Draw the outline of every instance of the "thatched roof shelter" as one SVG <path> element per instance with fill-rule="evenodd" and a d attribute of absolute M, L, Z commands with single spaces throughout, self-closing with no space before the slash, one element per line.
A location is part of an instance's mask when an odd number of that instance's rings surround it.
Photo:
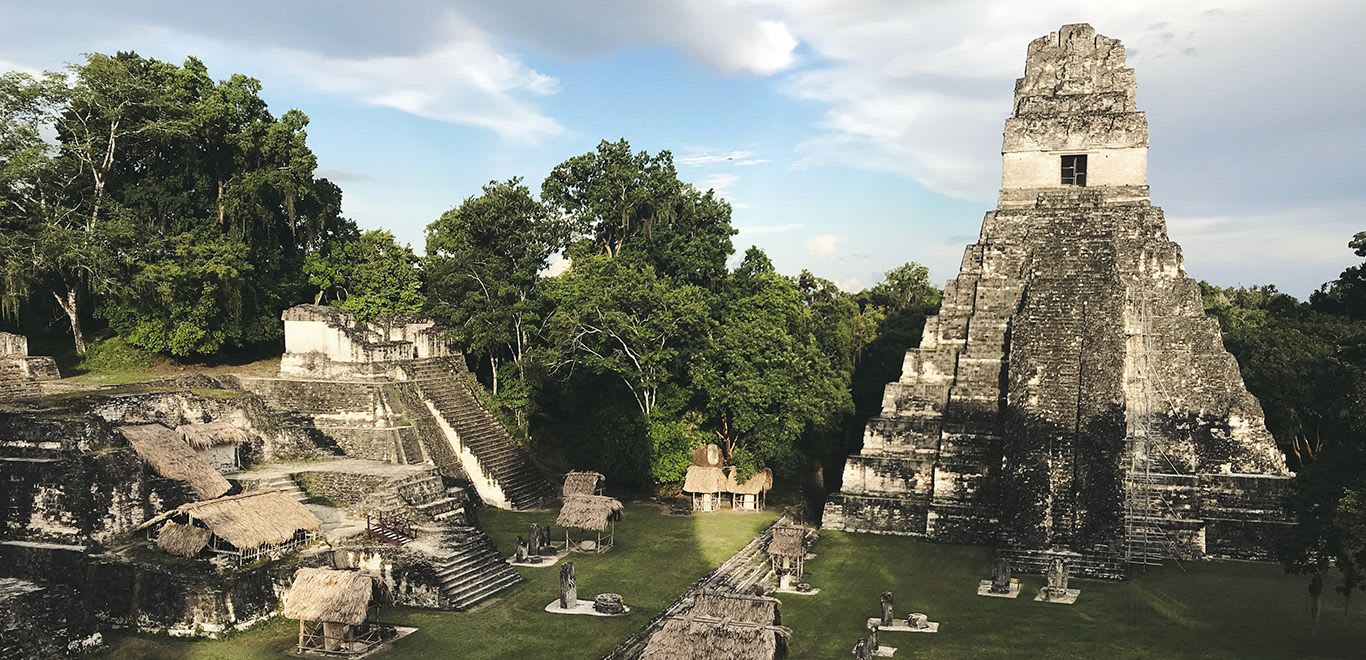
<path fill-rule="evenodd" d="M 246 431 L 226 421 L 216 421 L 214 422 L 187 424 L 176 427 L 175 431 L 185 443 L 195 450 L 204 450 L 215 446 L 240 444 L 250 441 L 251 435 Z"/>
<path fill-rule="evenodd" d="M 360 625 L 366 621 L 371 603 L 387 605 L 393 602 L 386 583 L 360 571 L 322 568 L 302 568 L 297 570 L 287 596 L 283 614 L 287 618 L 306 621 Z"/>
<path fill-rule="evenodd" d="M 203 550 L 208 544 L 213 534 L 208 528 L 173 522 L 168 522 L 159 530 L 156 542 L 158 547 L 170 554 L 183 557 L 193 557 Z"/>
<path fill-rule="evenodd" d="M 726 475 L 720 467 L 692 465 L 688 468 L 682 490 L 691 493 L 720 493 L 724 491 L 726 484 Z"/>
<path fill-rule="evenodd" d="M 737 479 L 738 470 L 734 465 L 725 469 L 726 477 L 725 492 L 736 494 L 745 494 L 756 495 L 771 490 L 773 483 L 772 471 L 767 468 L 754 474 L 748 479 L 742 482 Z"/>
<path fill-rule="evenodd" d="M 576 472 L 568 472 L 565 476 L 562 493 L 563 496 L 580 495 L 595 495 L 600 485 L 605 482 L 605 476 L 596 472 Z"/>
<path fill-rule="evenodd" d="M 791 631 L 780 625 L 778 603 L 775 599 L 731 594 L 706 594 L 698 595 L 692 609 L 684 615 L 667 620 L 651 638 L 641 658 L 647 660 L 770 660 L 785 658 Z"/>
<path fill-rule="evenodd" d="M 732 593 L 722 593 L 706 591 L 697 595 L 690 613 L 701 616 L 706 616 L 765 625 L 781 625 L 780 602 L 774 598 Z"/>
<path fill-rule="evenodd" d="M 204 500 L 218 497 L 229 491 L 231 486 L 227 480 L 199 456 L 171 429 L 161 424 L 120 426 L 119 431 L 139 456 L 163 477 L 184 482 L 192 489 L 199 499 Z"/>
<path fill-rule="evenodd" d="M 804 541 L 806 532 L 804 528 L 793 526 L 779 526 L 773 528 L 771 541 L 768 547 L 768 554 L 777 557 L 801 557 L 805 555 Z"/>
<path fill-rule="evenodd" d="M 264 546 L 275 546 L 294 540 L 297 532 L 316 533 L 321 525 L 319 519 L 299 502 L 281 492 L 273 491 L 255 491 L 206 501 L 189 503 L 155 517 L 139 527 L 147 528 L 169 518 L 172 524 L 178 523 L 189 525 L 197 522 L 234 548 L 242 552 L 253 551 Z"/>
<path fill-rule="evenodd" d="M 563 498 L 563 505 L 556 520 L 556 526 L 560 527 L 600 532 L 607 529 L 609 522 L 621 519 L 624 506 L 619 500 L 605 496 L 589 495 L 570 495 Z"/>

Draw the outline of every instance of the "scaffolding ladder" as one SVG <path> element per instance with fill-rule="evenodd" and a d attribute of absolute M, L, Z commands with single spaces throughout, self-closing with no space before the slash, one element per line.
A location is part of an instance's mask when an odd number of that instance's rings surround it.
<path fill-rule="evenodd" d="M 1161 565 L 1165 559 L 1174 560 L 1181 568 L 1182 551 L 1177 539 L 1163 524 L 1180 518 L 1163 491 L 1160 474 L 1181 475 L 1175 462 L 1163 449 L 1155 423 L 1157 411 L 1176 412 L 1176 405 L 1163 388 L 1152 367 L 1151 353 L 1152 323 L 1147 307 L 1147 294 L 1141 291 L 1138 295 L 1138 314 L 1140 318 L 1140 347 L 1136 377 L 1143 392 L 1137 399 L 1139 409 L 1131 411 L 1127 442 L 1129 463 L 1125 478 L 1124 558 L 1126 563 L 1148 566 Z M 1170 471 L 1165 473 L 1154 471 L 1154 463 Z"/>

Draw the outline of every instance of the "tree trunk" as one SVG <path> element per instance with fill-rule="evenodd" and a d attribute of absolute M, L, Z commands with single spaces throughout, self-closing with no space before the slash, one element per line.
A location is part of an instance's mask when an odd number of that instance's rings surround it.
<path fill-rule="evenodd" d="M 489 359 L 492 375 L 492 394 L 497 397 L 499 385 L 498 362 L 494 354 L 491 351 Z"/>
<path fill-rule="evenodd" d="M 75 350 L 78 355 L 84 355 L 87 349 L 80 323 L 79 315 L 78 294 L 76 287 L 68 286 L 65 297 L 61 296 L 55 292 L 51 293 L 68 317 L 71 328 Z"/>
<path fill-rule="evenodd" d="M 217 183 L 217 193 L 216 202 L 218 218 L 220 229 L 224 228 L 226 216 L 225 205 L 223 200 L 223 196 L 225 191 L 225 182 L 220 179 Z"/>
<path fill-rule="evenodd" d="M 1311 599 L 1311 637 L 1316 637 L 1318 631 L 1321 609 L 1321 597 L 1323 589 L 1324 578 L 1322 572 L 1315 574 L 1312 578 L 1308 588 Z"/>

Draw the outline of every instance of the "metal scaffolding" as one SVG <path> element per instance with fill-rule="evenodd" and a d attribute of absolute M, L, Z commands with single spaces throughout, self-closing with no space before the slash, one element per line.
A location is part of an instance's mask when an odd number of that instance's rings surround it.
<path fill-rule="evenodd" d="M 1166 558 L 1176 561 L 1179 567 L 1183 554 L 1178 540 L 1167 527 L 1181 519 L 1166 496 L 1163 486 L 1164 477 L 1179 476 L 1183 473 L 1173 459 L 1164 451 L 1156 425 L 1157 412 L 1176 412 L 1176 406 L 1163 388 L 1152 367 L 1153 335 L 1151 317 L 1147 310 L 1147 292 L 1139 292 L 1137 307 L 1141 325 L 1135 379 L 1141 388 L 1141 395 L 1134 398 L 1128 412 L 1129 426 L 1126 441 L 1129 463 L 1125 476 L 1125 531 L 1124 556 L 1126 563 L 1144 565 L 1161 565 Z"/>

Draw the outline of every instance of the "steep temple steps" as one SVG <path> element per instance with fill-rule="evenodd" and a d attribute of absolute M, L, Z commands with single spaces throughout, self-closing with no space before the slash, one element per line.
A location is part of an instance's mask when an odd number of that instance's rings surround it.
<path fill-rule="evenodd" d="M 521 576 L 500 556 L 488 536 L 480 528 L 467 526 L 455 526 L 450 528 L 447 539 L 451 553 L 436 560 L 437 577 L 445 607 L 455 609 L 464 610 L 521 581 Z"/>
<path fill-rule="evenodd" d="M 459 437 L 460 442 L 477 458 L 485 475 L 497 483 L 509 503 L 517 510 L 539 507 L 544 500 L 555 495 L 555 490 L 534 463 L 528 451 L 513 439 L 507 431 L 481 404 L 470 388 L 474 386 L 463 364 L 453 362 L 464 358 L 456 356 L 416 361 L 406 368 L 420 395 L 431 403 Z"/>

